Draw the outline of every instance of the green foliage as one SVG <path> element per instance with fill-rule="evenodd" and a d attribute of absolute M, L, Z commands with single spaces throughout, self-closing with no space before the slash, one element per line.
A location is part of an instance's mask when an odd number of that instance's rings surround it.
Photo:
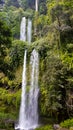
<path fill-rule="evenodd" d="M 61 59 L 62 57 L 62 62 L 68 65 L 69 69 L 72 69 L 73 67 L 73 53 L 69 54 L 71 53 L 65 52 L 65 54 L 62 54 Z M 70 49 L 70 51 L 71 51 L 71 50 Z"/>
<path fill-rule="evenodd" d="M 46 97 L 45 97 L 45 102 L 44 101 L 42 102 L 42 100 L 44 97 L 45 96 L 45 93 L 44 96 L 40 96 L 43 97 L 43 98 L 41 98 L 41 105 L 43 104 L 43 102 L 44 102 L 44 105 L 43 106 L 41 106 L 42 110 L 45 104 L 46 111 L 48 116 L 52 116 L 53 117 L 53 114 L 55 118 L 57 119 L 59 115 L 60 116 L 59 114 L 61 114 L 62 117 L 62 114 L 64 114 L 67 111 L 62 108 L 66 108 L 64 106 L 65 105 L 64 98 L 65 98 L 65 86 L 64 86 L 65 79 L 64 79 L 63 75 L 64 76 L 63 72 L 64 73 L 64 70 L 63 71 L 62 65 L 58 59 L 53 57 L 51 59 L 48 59 L 48 57 L 45 59 L 44 63 L 46 63 L 46 65 L 44 66 L 44 72 L 43 73 L 45 74 L 42 74 L 43 76 L 41 77 L 41 85 L 43 85 L 45 90 L 46 89 L 45 91 L 47 90 L 46 94 L 47 93 Z M 60 113 L 58 112 L 60 108 Z M 64 113 L 61 113 L 62 110 Z M 61 87 L 64 86 L 64 88 Z M 42 94 L 43 94 L 43 91 Z M 47 68 L 48 67 L 48 68 Z M 46 69 L 45 68 L 46 68 Z M 45 72 L 45 73 L 44 72 Z"/>
<path fill-rule="evenodd" d="M 28 0 L 19 0 L 19 3 L 20 5 L 24 10 L 28 8 Z"/>
<path fill-rule="evenodd" d="M 28 17 L 32 17 L 33 16 L 33 12 L 30 8 L 29 12 L 28 10 L 24 12 L 25 11 L 21 8 L 17 8 L 13 6 L 9 6 L 11 7 L 6 8 L 5 7 L 3 12 L 0 12 L 0 18 L 5 21 L 6 21 L 6 22 L 9 26 L 10 27 L 12 32 L 12 36 L 17 39 L 19 39 L 20 35 L 20 26 L 21 20 L 23 16 Z"/>
<path fill-rule="evenodd" d="M 7 12 L 2 12 L 4 11 L 0 12 L 0 19 L 4 21 L 5 21 L 8 25 L 9 21 L 8 17 Z"/>
<path fill-rule="evenodd" d="M 39 15 L 36 19 L 35 17 L 34 25 L 37 26 L 37 32 L 36 32 L 39 39 L 40 36 L 40 38 L 45 35 L 46 30 L 44 29 L 48 28 L 46 27 L 48 24 L 48 16 L 42 14 L 42 16 L 41 14 L 39 18 Z M 44 33 L 43 31 L 44 30 Z"/>
<path fill-rule="evenodd" d="M 53 127 L 50 125 L 45 125 L 47 126 L 42 126 L 38 128 L 35 129 L 37 130 L 53 130 Z"/>
<path fill-rule="evenodd" d="M 46 14 L 47 10 L 46 3 L 47 0 L 43 1 L 44 0 L 40 0 L 39 3 L 40 7 L 39 5 L 39 10 L 40 14 Z"/>
<path fill-rule="evenodd" d="M 0 120 L 3 120 L 8 118 L 15 119 L 15 116 L 13 114 L 7 113 L 2 113 L 1 111 L 0 116 Z M 1 128 L 1 127 L 0 126 L 0 128 Z"/>
<path fill-rule="evenodd" d="M 23 63 L 24 51 L 26 48 L 26 44 L 28 44 L 22 41 L 16 40 L 14 42 L 13 40 L 12 46 L 10 52 L 11 61 L 11 65 L 13 68 L 14 69 L 15 69 L 20 65 Z"/>
<path fill-rule="evenodd" d="M 14 1 L 16 0 L 10 1 L 12 0 L 7 0 L 5 1 L 5 5 L 6 7 L 10 6 L 14 6 L 19 7 L 19 3 L 18 0 Z"/>
<path fill-rule="evenodd" d="M 40 98 L 41 98 L 40 103 L 39 101 L 41 111 L 40 114 L 41 116 L 42 114 L 45 115 L 46 113 L 47 106 L 46 108 L 47 97 L 48 95 L 47 94 L 47 89 L 46 91 L 44 87 L 41 87 L 40 92 L 41 93 Z"/>
<path fill-rule="evenodd" d="M 50 48 L 50 46 L 48 46 L 48 42 L 46 38 L 40 38 L 40 40 L 37 40 L 35 43 L 34 41 L 31 47 L 33 48 L 31 49 L 35 48 L 39 53 L 42 59 L 43 56 L 43 58 L 46 57 L 47 52 Z M 44 56 L 43 54 L 44 51 Z"/>
<path fill-rule="evenodd" d="M 73 130 L 73 127 L 70 127 L 70 130 Z"/>
<path fill-rule="evenodd" d="M 1 100 L 0 105 L 1 105 L 0 114 L 1 112 L 4 113 L 10 113 L 14 115 L 12 116 L 15 116 L 18 112 L 20 101 L 20 97 L 21 91 L 19 90 L 18 92 L 14 92 L 10 91 L 0 88 L 0 96 L 1 94 L 0 98 L 0 102 Z M 15 111 L 12 109 L 15 108 Z M 15 112 L 16 110 L 17 112 L 17 113 Z M 2 116 L 2 115 L 1 114 L 1 116 Z"/>
<path fill-rule="evenodd" d="M 16 9 L 14 7 L 10 8 L 8 11 L 7 9 L 7 13 L 9 18 L 9 24 L 12 30 L 12 33 L 13 37 L 18 38 L 19 38 L 20 34 L 20 24 L 22 17 L 24 14 L 24 13 L 23 9 L 19 8 L 20 9 Z"/>
<path fill-rule="evenodd" d="M 6 74 L 8 73 L 8 66 L 9 66 L 5 59 L 8 53 L 8 50 L 11 46 L 11 38 L 12 34 L 11 36 L 11 31 L 9 27 L 5 24 L 6 23 L 1 20 L 0 21 L 0 27 L 1 25 L 0 30 L 0 70 Z"/>
<path fill-rule="evenodd" d="M 29 8 L 34 9 L 35 3 L 33 0 L 28 1 L 30 0 L 18 0 L 14 1 L 14 0 L 13 1 L 9 0 L 6 0 L 5 3 L 5 8 L 8 8 L 10 6 L 14 6 L 18 8 L 20 7 L 24 9 L 24 10 L 29 9 Z"/>
<path fill-rule="evenodd" d="M 61 123 L 60 124 L 61 127 L 68 128 L 73 127 L 73 119 L 68 119 L 63 122 Z"/>

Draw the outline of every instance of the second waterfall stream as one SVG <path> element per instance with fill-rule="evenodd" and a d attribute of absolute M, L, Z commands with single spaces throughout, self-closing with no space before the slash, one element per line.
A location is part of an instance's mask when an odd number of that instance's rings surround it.
<path fill-rule="evenodd" d="M 27 67 L 27 50 L 25 50 L 24 57 L 23 71 L 22 76 L 22 87 L 21 102 L 20 107 L 19 118 L 18 123 L 15 127 L 15 129 L 24 130 L 29 130 L 33 129 L 32 130 L 36 128 L 37 126 L 38 128 L 38 96 L 39 90 L 38 83 L 39 67 L 39 57 L 38 52 L 34 49 L 31 54 L 30 57 L 29 65 L 30 67 L 30 83 L 28 91 L 27 90 L 27 76 L 26 76 L 28 72 Z M 28 36 L 28 42 L 31 42 L 31 22 L 32 21 L 28 20 L 28 24 L 27 28 L 28 32 L 27 31 L 27 36 L 26 35 L 26 19 L 25 17 L 23 18 L 22 19 L 21 25 L 20 40 L 25 41 L 26 41 L 26 36 L 27 38 Z M 30 25 L 30 30 L 29 28 Z"/>

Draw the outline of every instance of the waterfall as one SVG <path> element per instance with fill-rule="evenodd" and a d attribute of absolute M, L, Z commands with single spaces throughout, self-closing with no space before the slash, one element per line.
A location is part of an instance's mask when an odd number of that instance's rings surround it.
<path fill-rule="evenodd" d="M 38 0 L 34 0 L 36 1 L 35 4 L 35 9 L 37 13 L 38 10 Z"/>
<path fill-rule="evenodd" d="M 19 128 L 22 129 L 25 127 L 24 123 L 26 119 L 26 53 L 27 51 L 25 49 L 24 60 L 23 68 L 22 81 L 22 88 L 21 101 L 20 111 L 19 116 Z"/>
<path fill-rule="evenodd" d="M 38 52 L 34 49 L 31 54 L 30 59 L 30 81 L 29 90 L 27 87 L 27 76 L 26 78 L 27 72 L 27 65 L 26 67 L 27 59 L 27 50 L 25 50 L 24 57 L 23 71 L 22 76 L 22 87 L 21 102 L 20 106 L 19 119 L 18 124 L 15 125 L 15 129 L 22 130 L 29 130 L 33 129 L 32 130 L 36 128 L 38 125 L 38 95 L 39 91 L 38 84 L 39 66 L 39 59 Z M 21 23 L 21 27 L 20 40 L 25 41 L 26 41 L 26 19 L 27 18 L 23 17 Z M 28 32 L 27 30 L 28 34 L 27 33 L 28 37 L 28 42 L 31 42 L 31 35 L 30 37 L 31 32 L 31 28 L 32 24 L 30 20 L 28 18 Z"/>
<path fill-rule="evenodd" d="M 19 117 L 19 121 L 16 127 L 14 128 L 16 129 L 23 130 L 27 130 L 36 129 L 34 128 L 38 127 L 38 92 L 39 94 L 38 82 L 39 66 L 39 57 L 37 51 L 34 49 L 31 54 L 30 61 L 30 73 L 31 71 L 30 78 L 30 85 L 28 93 L 26 90 L 27 90 L 26 81 L 26 55 L 27 51 L 25 51 L 24 60 L 23 70 L 22 79 L 22 88 L 21 101 L 20 110 Z"/>
<path fill-rule="evenodd" d="M 20 31 L 20 40 L 25 41 L 26 41 L 26 19 L 27 18 L 23 17 L 21 22 Z"/>
<path fill-rule="evenodd" d="M 20 107 L 19 118 L 18 124 L 15 124 L 15 129 L 20 129 L 21 130 L 25 127 L 24 122 L 26 119 L 26 113 L 25 115 L 26 111 L 26 60 L 27 52 L 25 49 L 24 58 L 23 68 L 22 79 L 22 88 L 21 101 Z M 26 19 L 27 18 L 23 17 L 21 22 L 20 29 L 20 40 L 25 41 L 26 41 Z"/>
<path fill-rule="evenodd" d="M 26 22 L 27 22 L 25 17 L 23 17 L 21 22 L 20 31 L 20 40 L 25 41 L 26 41 L 26 38 L 29 43 L 31 42 L 32 27 L 32 22 L 29 18 L 28 20 L 27 31 L 27 36 L 26 33 Z"/>
<path fill-rule="evenodd" d="M 32 22 L 29 18 L 28 20 L 28 24 L 27 29 L 27 40 L 30 44 L 31 41 L 31 37 L 32 29 Z"/>
<path fill-rule="evenodd" d="M 30 117 L 29 118 L 31 123 L 35 128 L 38 124 L 38 94 L 39 90 L 38 85 L 38 81 L 39 67 L 39 58 L 38 54 L 35 49 L 32 51 L 32 52 L 30 60 L 31 72 L 31 84 L 29 94 L 29 107 L 28 108 Z"/>
<path fill-rule="evenodd" d="M 23 130 L 27 130 L 36 129 L 34 128 L 38 127 L 38 94 L 39 90 L 38 86 L 38 82 L 39 66 L 39 57 L 37 52 L 35 51 L 37 50 L 33 50 L 31 54 L 30 61 L 30 73 L 31 71 L 30 80 L 30 87 L 28 92 L 25 90 L 27 89 L 26 82 L 26 52 L 25 50 L 24 61 L 23 69 L 22 84 L 22 88 L 21 103 L 20 110 L 19 119 L 19 123 L 17 129 Z"/>

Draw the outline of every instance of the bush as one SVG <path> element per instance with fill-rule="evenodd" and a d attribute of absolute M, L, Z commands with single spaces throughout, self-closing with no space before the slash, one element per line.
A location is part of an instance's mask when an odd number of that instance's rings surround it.
<path fill-rule="evenodd" d="M 70 127 L 70 130 L 73 130 L 73 127 Z"/>
<path fill-rule="evenodd" d="M 18 112 L 20 104 L 20 98 L 21 90 L 19 90 L 16 92 L 9 91 L 4 89 L 0 88 L 0 102 L 1 100 L 0 105 L 1 105 L 0 114 L 0 118 L 3 118 L 7 116 L 4 114 L 9 114 L 8 113 L 14 116 L 18 114 Z M 3 114 L 1 114 L 2 112 Z M 14 108 L 16 109 L 13 109 Z M 12 117 L 11 116 L 11 118 L 12 118 Z"/>
<path fill-rule="evenodd" d="M 68 128 L 73 127 L 73 117 L 72 119 L 68 119 L 63 122 L 60 124 L 62 128 L 63 127 Z"/>
<path fill-rule="evenodd" d="M 37 130 L 53 130 L 53 127 L 51 125 L 48 125 L 44 126 L 41 127 L 35 129 Z"/>

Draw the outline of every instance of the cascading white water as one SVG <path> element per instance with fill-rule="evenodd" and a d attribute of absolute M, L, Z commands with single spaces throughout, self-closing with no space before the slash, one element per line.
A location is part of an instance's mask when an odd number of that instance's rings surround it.
<path fill-rule="evenodd" d="M 29 18 L 28 20 L 28 24 L 27 29 L 27 40 L 30 44 L 31 42 L 31 38 L 32 34 L 31 36 L 32 32 L 32 22 Z"/>
<path fill-rule="evenodd" d="M 21 101 L 20 107 L 19 118 L 18 124 L 15 124 L 15 129 L 23 129 L 24 127 L 24 121 L 26 118 L 26 114 L 25 116 L 26 110 L 26 60 L 27 52 L 25 49 L 24 58 L 23 68 L 22 79 L 22 88 Z M 25 41 L 26 41 L 26 19 L 27 18 L 23 17 L 21 22 L 20 31 L 20 40 Z"/>
<path fill-rule="evenodd" d="M 37 51 L 34 49 L 32 52 L 30 60 L 30 69 L 31 73 L 30 78 L 30 87 L 28 92 L 25 90 L 27 89 L 26 82 L 26 52 L 25 50 L 24 61 L 23 69 L 22 82 L 22 89 L 21 102 L 20 111 L 19 118 L 19 122 L 16 128 L 17 129 L 24 130 L 28 130 L 35 129 L 38 125 L 38 95 L 39 91 L 38 82 L 39 66 L 39 57 Z"/>
<path fill-rule="evenodd" d="M 24 58 L 23 68 L 22 79 L 22 88 L 21 101 L 20 109 L 19 116 L 19 122 L 18 127 L 21 129 L 25 128 L 24 127 L 24 122 L 26 118 L 26 114 L 25 116 L 26 110 L 26 60 L 27 52 L 25 49 Z M 20 37 L 20 40 L 25 41 L 26 41 L 26 19 L 27 18 L 23 17 L 21 23 Z"/>
<path fill-rule="evenodd" d="M 35 4 L 35 9 L 37 13 L 38 10 L 38 0 L 34 0 L 36 1 Z"/>
<path fill-rule="evenodd" d="M 21 101 L 20 111 L 19 116 L 19 127 L 18 125 L 19 129 L 21 129 L 22 130 L 25 126 L 24 121 L 25 123 L 26 117 L 26 113 L 25 115 L 26 111 L 26 55 L 27 51 L 25 49 L 24 60 L 23 68 L 22 81 L 22 88 Z"/>
<path fill-rule="evenodd" d="M 19 120 L 17 125 L 16 123 L 15 129 L 22 130 L 28 130 L 35 129 L 38 125 L 38 92 L 39 94 L 38 82 L 39 66 L 39 57 L 37 51 L 34 49 L 31 54 L 30 61 L 30 86 L 28 92 L 27 90 L 27 86 L 26 82 L 27 84 L 26 77 L 26 60 L 27 52 L 25 49 L 24 60 L 23 68 L 22 81 L 22 87 L 21 102 L 19 116 Z M 25 24 L 26 26 L 26 20 L 24 16 L 22 19 L 21 26 L 21 28 L 22 30 L 20 31 L 24 33 L 19 33 L 23 36 L 20 36 L 20 40 L 21 40 L 25 41 L 26 39 L 26 37 L 25 32 L 27 31 L 22 31 L 23 29 L 25 30 L 26 30 Z M 31 39 L 31 36 L 28 37 L 30 37 L 29 40 L 30 38 L 29 43 Z M 29 35 L 31 34 L 30 32 Z"/>
<path fill-rule="evenodd" d="M 26 19 L 27 18 L 23 17 L 21 22 L 20 31 L 20 40 L 25 41 L 26 41 Z"/>
<path fill-rule="evenodd" d="M 39 67 L 39 57 L 37 51 L 34 49 L 32 52 L 30 60 L 31 72 L 31 87 L 29 93 L 29 104 L 28 108 L 29 118 L 31 120 L 29 120 L 32 126 L 37 127 L 38 125 L 38 94 L 39 90 L 38 85 L 38 81 Z"/>

